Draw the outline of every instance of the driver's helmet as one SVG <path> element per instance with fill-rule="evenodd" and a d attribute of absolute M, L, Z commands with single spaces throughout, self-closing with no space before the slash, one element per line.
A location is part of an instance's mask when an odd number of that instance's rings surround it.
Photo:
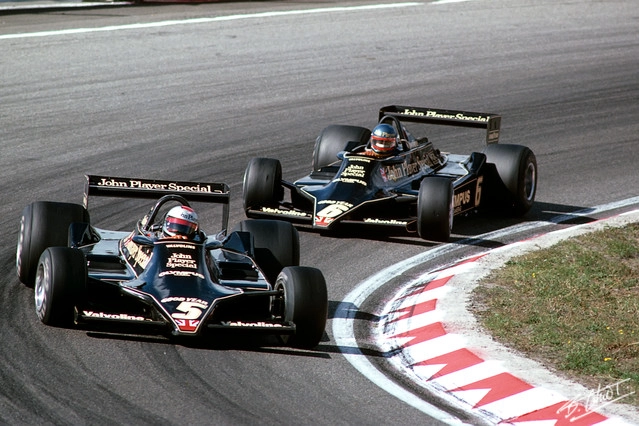
<path fill-rule="evenodd" d="M 376 126 L 371 133 L 370 144 L 371 149 L 378 154 L 393 154 L 397 148 L 398 142 L 398 136 L 394 127 L 388 124 L 383 123 Z"/>
<path fill-rule="evenodd" d="M 189 238 L 193 238 L 198 228 L 198 219 L 197 215 L 192 208 L 185 206 L 177 206 L 172 208 L 167 212 L 162 229 L 164 236 L 169 237 L 175 237 L 177 236 Z"/>

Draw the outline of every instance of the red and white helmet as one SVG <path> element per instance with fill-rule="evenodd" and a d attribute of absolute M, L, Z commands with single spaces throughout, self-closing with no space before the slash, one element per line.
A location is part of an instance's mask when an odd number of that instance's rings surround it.
<path fill-rule="evenodd" d="M 389 154 L 394 153 L 398 145 L 398 136 L 393 126 L 383 123 L 377 125 L 373 130 L 371 134 L 370 143 L 372 150 L 379 154 Z"/>
<path fill-rule="evenodd" d="M 170 237 L 177 236 L 183 236 L 188 238 L 192 238 L 198 229 L 198 219 L 197 215 L 192 208 L 185 206 L 177 206 L 170 209 L 166 215 L 163 227 L 163 234 Z"/>

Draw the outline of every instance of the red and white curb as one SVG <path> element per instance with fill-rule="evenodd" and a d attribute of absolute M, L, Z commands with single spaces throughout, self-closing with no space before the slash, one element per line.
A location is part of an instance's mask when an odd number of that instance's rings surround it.
<path fill-rule="evenodd" d="M 552 245 L 560 240 L 608 226 L 621 226 L 627 223 L 639 221 L 639 210 L 608 219 L 556 231 L 465 259 L 454 265 L 441 270 L 429 272 L 407 283 L 379 313 L 381 319 L 376 330 L 376 339 L 382 352 L 389 354 L 388 360 L 402 373 L 419 385 L 445 400 L 492 424 L 527 426 L 582 425 L 626 425 L 639 423 L 639 411 L 611 403 L 619 389 L 590 390 L 556 376 L 539 364 L 515 353 L 498 344 L 480 330 L 474 318 L 466 309 L 470 293 L 480 279 L 491 270 L 504 264 L 509 258 Z"/>

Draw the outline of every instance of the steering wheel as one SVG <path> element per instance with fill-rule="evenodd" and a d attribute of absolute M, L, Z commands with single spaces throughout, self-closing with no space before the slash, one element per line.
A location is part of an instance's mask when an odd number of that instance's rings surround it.
<path fill-rule="evenodd" d="M 158 213 L 164 204 L 171 201 L 175 201 L 179 203 L 184 206 L 190 207 L 189 202 L 182 196 L 175 194 L 169 194 L 160 198 L 156 203 L 151 209 L 147 215 L 142 218 L 138 224 L 139 230 L 141 233 L 145 234 L 149 233 L 153 231 L 152 227 Z"/>

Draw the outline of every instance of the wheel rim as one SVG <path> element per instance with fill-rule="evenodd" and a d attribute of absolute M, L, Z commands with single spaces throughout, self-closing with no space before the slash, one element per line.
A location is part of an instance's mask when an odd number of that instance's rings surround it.
<path fill-rule="evenodd" d="M 45 258 L 44 262 L 39 263 L 36 275 L 35 288 L 34 292 L 36 309 L 38 316 L 41 320 L 45 317 L 46 313 L 47 298 L 49 293 L 50 283 L 50 267 L 49 260 Z"/>
<path fill-rule="evenodd" d="M 16 252 L 16 268 L 19 276 L 21 275 L 22 259 L 22 252 L 24 241 L 25 219 L 24 215 L 21 218 L 20 230 L 19 234 L 17 247 Z"/>
<path fill-rule="evenodd" d="M 534 164 L 530 162 L 527 167 L 524 179 L 524 194 L 527 200 L 531 202 L 534 197 L 536 186 L 536 172 Z"/>

